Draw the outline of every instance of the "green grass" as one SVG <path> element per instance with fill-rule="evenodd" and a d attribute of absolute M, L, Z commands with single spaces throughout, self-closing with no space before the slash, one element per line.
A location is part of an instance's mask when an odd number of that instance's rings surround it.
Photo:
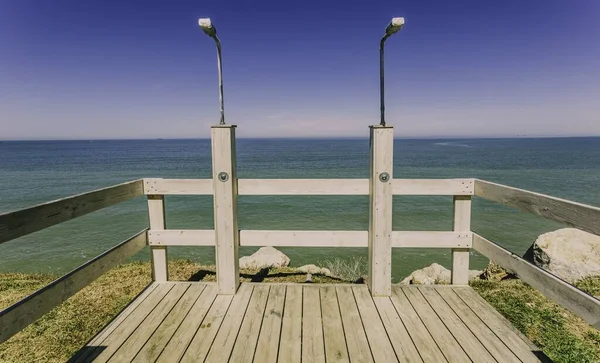
<path fill-rule="evenodd" d="M 563 308 L 544 297 L 541 293 L 518 279 L 497 281 L 479 280 L 471 281 L 471 286 L 495 308 L 555 362 L 600 362 L 600 332 Z M 600 284 L 589 283 L 588 287 L 592 290 L 600 288 Z"/>

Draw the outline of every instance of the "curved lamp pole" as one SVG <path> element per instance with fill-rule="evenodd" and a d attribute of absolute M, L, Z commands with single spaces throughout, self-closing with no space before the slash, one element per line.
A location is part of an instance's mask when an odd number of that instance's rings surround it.
<path fill-rule="evenodd" d="M 210 18 L 201 18 L 198 22 L 203 31 L 215 41 L 217 48 L 218 71 L 219 83 L 220 114 L 220 124 L 223 125 L 225 124 L 224 113 L 223 88 L 222 68 L 221 51 L 221 44 L 219 39 L 216 34 L 217 34 L 217 30 L 212 24 Z"/>
<path fill-rule="evenodd" d="M 403 17 L 397 17 L 392 19 L 385 29 L 385 34 L 380 42 L 380 109 L 381 113 L 380 126 L 386 126 L 385 117 L 384 87 L 384 44 L 387 39 L 392 35 L 400 30 L 403 26 L 405 22 Z"/>

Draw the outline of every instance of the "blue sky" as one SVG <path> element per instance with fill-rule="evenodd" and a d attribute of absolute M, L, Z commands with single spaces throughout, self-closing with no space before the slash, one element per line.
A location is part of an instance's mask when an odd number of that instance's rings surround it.
<path fill-rule="evenodd" d="M 0 0 L 0 139 L 55 139 L 208 137 L 210 125 L 219 121 L 215 46 L 196 24 L 199 17 L 212 17 L 223 45 L 226 121 L 237 124 L 239 137 L 368 136 L 367 126 L 379 122 L 378 44 L 386 25 L 393 16 L 405 16 L 406 27 L 386 42 L 386 74 L 387 118 L 397 137 L 471 137 L 600 135 L 600 0 L 417 1 L 167 1 L 64 1 Z"/>

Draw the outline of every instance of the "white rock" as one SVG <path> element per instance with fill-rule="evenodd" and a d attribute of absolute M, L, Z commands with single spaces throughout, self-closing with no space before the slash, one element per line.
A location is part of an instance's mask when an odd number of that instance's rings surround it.
<path fill-rule="evenodd" d="M 447 283 L 451 283 L 451 271 L 443 266 L 436 263 L 429 266 L 419 270 L 417 270 L 412 273 L 401 282 L 401 284 L 414 284 L 429 285 Z M 473 270 L 469 270 L 469 279 L 474 279 L 480 276 L 482 271 Z"/>
<path fill-rule="evenodd" d="M 272 247 L 263 247 L 250 256 L 244 256 L 239 259 L 239 268 L 274 268 L 287 267 L 290 262 L 290 258 L 281 252 L 276 249 Z"/>
<path fill-rule="evenodd" d="M 536 265 L 564 279 L 569 282 L 574 282 L 590 276 L 600 276 L 600 237 L 574 228 L 565 228 L 540 235 L 528 251 L 524 257 L 532 262 Z"/>
<path fill-rule="evenodd" d="M 327 276 L 331 276 L 331 273 L 329 269 L 325 268 L 321 268 L 313 264 L 308 264 L 310 265 L 299 266 L 301 267 L 296 268 L 297 271 L 302 273 L 311 274 L 319 274 Z"/>

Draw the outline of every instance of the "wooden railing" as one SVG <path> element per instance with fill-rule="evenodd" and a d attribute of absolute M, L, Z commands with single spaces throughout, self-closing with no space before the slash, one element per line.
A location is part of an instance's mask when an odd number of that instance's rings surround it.
<path fill-rule="evenodd" d="M 112 268 L 124 262 L 130 257 L 147 245 L 147 229 L 144 229 L 111 249 L 96 257 L 0 312 L 0 343 L 5 341 L 34 321 L 60 304 Z M 53 201 L 17 211 L 0 214 L 0 243 L 8 241 L 116 204 L 131 199 L 144 195 L 142 180 L 136 180 L 118 185 Z"/>
<path fill-rule="evenodd" d="M 600 301 L 582 291 L 558 277 L 534 265 L 486 238 L 474 233 L 473 238 L 473 248 L 486 257 L 494 261 L 507 270 L 516 274 L 521 280 L 542 292 L 547 297 L 574 313 L 596 328 L 600 330 Z M 600 208 L 494 183 L 475 179 L 475 196 L 515 208 L 598 235 L 600 235 Z"/>

